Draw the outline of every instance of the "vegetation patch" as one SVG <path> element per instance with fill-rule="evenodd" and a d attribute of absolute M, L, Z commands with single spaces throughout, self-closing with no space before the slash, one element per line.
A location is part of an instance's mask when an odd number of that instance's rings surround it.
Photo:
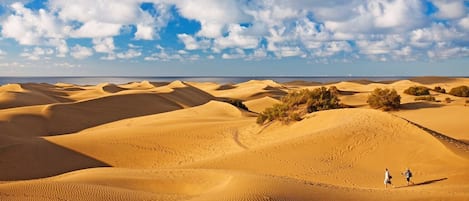
<path fill-rule="evenodd" d="M 420 97 L 416 97 L 415 100 L 416 101 L 424 101 L 437 102 L 436 98 L 433 96 L 418 96 Z"/>
<path fill-rule="evenodd" d="M 396 110 L 400 108 L 400 100 L 401 98 L 395 90 L 376 88 L 368 97 L 367 103 L 373 108 L 376 109 L 381 109 L 385 111 L 394 110 Z"/>
<path fill-rule="evenodd" d="M 301 90 L 292 92 L 281 98 L 281 102 L 272 106 L 274 107 L 267 108 L 261 113 L 259 115 L 257 119 L 257 124 L 262 124 L 276 120 L 287 123 L 291 121 L 300 121 L 302 116 L 308 113 L 324 110 L 334 109 L 341 108 L 340 101 L 338 97 L 338 92 L 337 88 L 333 87 L 327 89 L 324 87 L 323 87 L 312 90 L 305 89 Z"/>
<path fill-rule="evenodd" d="M 445 102 L 447 103 L 451 103 L 452 102 L 451 98 L 447 97 L 446 99 L 445 97 Z"/>
<path fill-rule="evenodd" d="M 469 97 L 469 87 L 467 86 L 460 86 L 458 87 L 452 88 L 449 93 L 450 94 L 454 96 L 461 97 Z"/>
<path fill-rule="evenodd" d="M 221 100 L 228 103 L 232 105 L 241 109 L 243 109 L 247 111 L 249 111 L 248 107 L 243 103 L 243 101 L 236 99 L 223 99 L 225 100 Z"/>
<path fill-rule="evenodd" d="M 441 86 L 437 86 L 432 90 L 439 93 L 446 93 L 446 90 L 445 89 L 440 87 Z"/>
<path fill-rule="evenodd" d="M 403 92 L 410 95 L 418 96 L 429 95 L 430 95 L 430 89 L 426 87 L 420 86 L 414 86 L 410 87 Z"/>

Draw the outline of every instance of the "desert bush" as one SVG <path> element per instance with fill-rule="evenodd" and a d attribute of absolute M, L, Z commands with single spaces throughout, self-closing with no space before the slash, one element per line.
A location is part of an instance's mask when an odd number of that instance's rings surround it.
<path fill-rule="evenodd" d="M 382 109 L 386 111 L 399 109 L 400 105 L 400 100 L 401 98 L 395 90 L 376 88 L 368 97 L 367 103 L 373 108 L 378 109 Z"/>
<path fill-rule="evenodd" d="M 422 86 L 414 86 L 410 87 L 403 92 L 410 95 L 420 96 L 425 95 L 430 95 L 429 91 L 431 91 L 427 88 Z"/>
<path fill-rule="evenodd" d="M 419 100 L 426 101 L 436 102 L 436 100 L 434 96 L 420 96 L 418 97 L 417 97 L 413 100 L 417 101 L 421 101 Z"/>
<path fill-rule="evenodd" d="M 432 90 L 439 93 L 446 93 L 446 90 L 445 89 L 440 87 L 441 86 L 437 86 Z"/>
<path fill-rule="evenodd" d="M 452 102 L 451 98 L 447 97 L 446 99 L 445 97 L 445 102 L 447 103 L 451 103 Z"/>
<path fill-rule="evenodd" d="M 469 87 L 467 86 L 460 86 L 458 87 L 452 88 L 449 93 L 450 94 L 454 96 L 463 97 L 469 97 Z"/>
<path fill-rule="evenodd" d="M 226 99 L 228 100 L 223 100 L 228 103 L 229 103 L 234 106 L 245 110 L 249 111 L 248 107 L 240 100 L 236 99 Z"/>
<path fill-rule="evenodd" d="M 269 121 L 279 120 L 283 122 L 296 121 L 301 120 L 301 116 L 307 113 L 324 110 L 340 108 L 341 106 L 340 101 L 338 97 L 338 92 L 336 88 L 331 88 L 327 89 L 324 87 L 323 87 L 312 90 L 305 89 L 301 90 L 292 92 L 288 94 L 281 98 L 281 103 L 277 104 L 270 108 L 266 108 L 263 112 L 259 114 L 257 121 L 258 124 L 262 124 Z"/>

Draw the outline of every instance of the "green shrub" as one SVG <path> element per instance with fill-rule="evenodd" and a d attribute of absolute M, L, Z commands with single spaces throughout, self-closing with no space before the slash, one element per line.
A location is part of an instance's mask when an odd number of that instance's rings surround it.
<path fill-rule="evenodd" d="M 463 97 L 469 97 L 469 87 L 467 86 L 460 86 L 458 87 L 452 88 L 449 93 L 450 94 L 454 96 Z"/>
<path fill-rule="evenodd" d="M 403 92 L 410 95 L 420 96 L 423 95 L 430 95 L 430 90 L 428 88 L 421 86 L 412 86 L 414 87 L 410 87 Z"/>
<path fill-rule="evenodd" d="M 229 103 L 232 105 L 239 108 L 243 109 L 247 111 L 249 111 L 248 107 L 240 100 L 236 99 L 228 99 L 223 101 Z"/>
<path fill-rule="evenodd" d="M 382 109 L 386 111 L 399 109 L 400 105 L 400 100 L 401 98 L 395 90 L 376 88 L 368 97 L 367 103 L 373 108 L 378 109 Z"/>
<path fill-rule="evenodd" d="M 447 103 L 451 103 L 452 102 L 451 98 L 447 97 L 446 99 L 445 97 L 445 102 Z"/>
<path fill-rule="evenodd" d="M 305 89 L 301 90 L 292 92 L 281 98 L 281 103 L 273 105 L 274 106 L 270 108 L 266 108 L 263 112 L 258 115 L 257 122 L 258 124 L 262 124 L 266 122 L 277 120 L 284 122 L 295 121 L 301 120 L 301 116 L 307 113 L 324 110 L 340 108 L 341 106 L 340 101 L 338 97 L 338 90 L 332 87 L 328 89 L 322 87 L 312 90 Z"/>
<path fill-rule="evenodd" d="M 433 91 L 440 93 L 446 93 L 446 90 L 445 89 L 440 87 L 441 86 L 436 86 Z"/>
<path fill-rule="evenodd" d="M 422 101 L 427 101 L 436 102 L 436 100 L 434 96 L 419 96 L 421 97 L 417 97 L 413 100 L 417 101 L 424 100 Z"/>

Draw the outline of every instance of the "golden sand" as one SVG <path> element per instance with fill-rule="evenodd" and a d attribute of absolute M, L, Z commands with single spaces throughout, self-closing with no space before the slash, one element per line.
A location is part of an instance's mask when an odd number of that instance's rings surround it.
<path fill-rule="evenodd" d="M 83 86 L 64 83 L 50 84 L 9 84 L 0 87 L 0 201 L 17 200 L 161 200 L 176 201 L 289 200 L 469 200 L 469 108 L 466 104 L 466 98 L 431 92 L 440 102 L 415 101 L 413 96 L 402 93 L 406 88 L 417 85 L 432 88 L 439 85 L 447 90 L 460 85 L 469 85 L 469 79 L 428 77 L 382 83 L 355 81 L 327 84 L 339 88 L 342 102 L 355 108 L 322 111 L 306 115 L 302 121 L 286 124 L 276 122 L 261 126 L 256 123 L 256 113 L 279 102 L 279 98 L 290 91 L 303 88 L 315 88 L 321 85 L 282 84 L 269 80 L 257 80 L 236 84 L 201 83 L 176 81 L 169 83 L 153 83 L 146 81 L 118 85 L 105 83 L 94 86 Z M 367 96 L 376 87 L 396 89 L 402 97 L 402 110 L 386 112 L 370 109 L 366 103 Z M 224 97 L 243 100 L 251 111 L 245 111 L 221 101 Z M 384 189 L 384 168 L 389 168 L 393 177 L 394 188 Z M 404 178 L 401 174 L 407 167 L 413 171 L 415 185 L 407 186 Z"/>

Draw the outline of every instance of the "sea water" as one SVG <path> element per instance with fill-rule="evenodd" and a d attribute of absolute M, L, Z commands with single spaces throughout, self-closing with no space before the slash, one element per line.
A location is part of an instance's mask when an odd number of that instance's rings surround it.
<path fill-rule="evenodd" d="M 369 77 L 347 76 L 338 76 L 336 77 L 332 76 L 310 77 L 237 77 L 205 77 L 201 76 L 191 77 L 179 77 L 176 76 L 172 77 L 0 77 L 0 85 L 11 83 L 46 83 L 50 84 L 61 83 L 66 83 L 82 85 L 95 85 L 101 83 L 123 84 L 133 82 L 137 82 L 145 80 L 152 82 L 170 82 L 176 80 L 195 82 L 213 82 L 221 84 L 233 83 L 234 84 L 244 82 L 251 80 L 272 80 L 281 83 L 297 81 L 328 83 L 344 81 L 363 80 L 367 80 L 376 82 L 406 79 L 412 78 L 410 77 L 399 77 L 395 76 L 391 77 Z"/>

